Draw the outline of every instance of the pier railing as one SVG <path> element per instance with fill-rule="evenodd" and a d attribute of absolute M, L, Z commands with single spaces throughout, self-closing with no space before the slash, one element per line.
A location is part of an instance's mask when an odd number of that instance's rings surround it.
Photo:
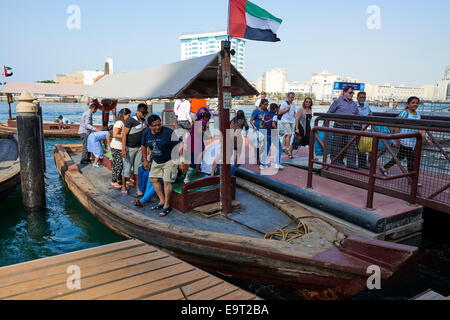
<path fill-rule="evenodd" d="M 311 133 L 309 174 L 312 174 L 312 167 L 314 163 L 322 165 L 321 175 L 373 191 L 390 195 L 411 202 L 415 197 L 419 204 L 441 211 L 450 213 L 450 124 L 448 117 L 424 116 L 424 120 L 412 120 L 396 118 L 392 115 L 387 116 L 374 116 L 366 117 L 316 113 L 315 126 Z M 413 151 L 403 148 L 403 156 L 399 152 L 400 139 L 403 145 L 410 145 Z M 415 134 L 416 138 L 399 136 L 401 128 L 404 134 Z M 319 151 L 322 161 L 314 160 L 314 152 Z M 371 153 L 360 152 L 360 148 L 366 151 L 371 146 Z M 415 182 L 414 174 L 417 170 L 417 181 Z M 422 132 L 425 138 L 422 143 Z"/>

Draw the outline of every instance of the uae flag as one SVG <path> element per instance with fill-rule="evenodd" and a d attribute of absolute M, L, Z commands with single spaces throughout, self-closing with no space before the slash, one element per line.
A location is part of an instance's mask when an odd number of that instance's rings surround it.
<path fill-rule="evenodd" d="M 5 77 L 9 77 L 13 75 L 13 72 L 12 72 L 8 73 L 10 72 L 7 72 L 12 70 L 12 68 L 5 66 L 4 67 L 4 73 Z"/>
<path fill-rule="evenodd" d="M 251 2 L 246 0 L 230 0 L 229 25 L 229 35 L 233 37 L 243 38 L 251 40 L 274 42 L 281 40 L 275 34 L 283 21 Z"/>

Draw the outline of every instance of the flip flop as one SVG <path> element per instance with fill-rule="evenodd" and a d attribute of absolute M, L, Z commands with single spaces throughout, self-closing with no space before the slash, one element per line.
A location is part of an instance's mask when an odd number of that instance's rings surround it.
<path fill-rule="evenodd" d="M 135 205 L 137 207 L 142 207 L 140 208 L 144 207 L 144 206 L 141 200 L 136 200 L 132 201 L 133 205 Z"/>
<path fill-rule="evenodd" d="M 157 205 L 156 205 L 152 207 L 151 206 L 151 210 L 153 210 L 162 209 L 164 206 L 164 204 L 159 204 Z"/>
<path fill-rule="evenodd" d="M 143 193 L 141 194 L 136 193 L 135 196 L 137 198 L 141 198 L 145 195 Z"/>
<path fill-rule="evenodd" d="M 171 210 L 170 206 L 169 208 L 163 208 L 163 210 L 160 214 L 161 217 L 168 215 L 171 211 Z"/>
<path fill-rule="evenodd" d="M 126 190 L 122 190 L 122 192 L 121 190 L 122 194 L 128 195 L 128 191 Z"/>

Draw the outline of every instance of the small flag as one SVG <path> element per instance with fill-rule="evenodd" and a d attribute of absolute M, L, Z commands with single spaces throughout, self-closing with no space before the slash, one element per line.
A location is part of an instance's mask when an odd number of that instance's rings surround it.
<path fill-rule="evenodd" d="M 5 77 L 9 77 L 13 75 L 13 72 L 8 73 L 8 71 L 12 70 L 12 68 L 5 66 L 4 67 L 4 73 Z"/>
<path fill-rule="evenodd" d="M 229 34 L 230 36 L 252 40 L 273 42 L 280 41 L 276 34 L 282 22 L 282 20 L 274 16 L 265 10 L 247 0 L 230 0 L 229 27 Z"/>

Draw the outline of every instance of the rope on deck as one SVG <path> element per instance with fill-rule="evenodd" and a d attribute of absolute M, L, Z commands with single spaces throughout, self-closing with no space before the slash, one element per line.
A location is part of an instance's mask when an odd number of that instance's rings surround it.
<path fill-rule="evenodd" d="M 269 232 L 265 234 L 264 239 L 276 240 L 290 242 L 294 240 L 307 234 L 312 232 L 312 230 L 307 223 L 303 222 L 302 219 L 318 219 L 326 223 L 336 230 L 335 238 L 332 242 L 335 246 L 340 247 L 341 243 L 338 238 L 339 230 L 333 225 L 324 219 L 320 217 L 314 216 L 303 216 L 305 217 L 300 217 L 291 222 L 284 227 L 280 228 L 273 232 Z M 287 229 L 292 223 L 296 223 L 298 225 L 293 228 Z"/>

